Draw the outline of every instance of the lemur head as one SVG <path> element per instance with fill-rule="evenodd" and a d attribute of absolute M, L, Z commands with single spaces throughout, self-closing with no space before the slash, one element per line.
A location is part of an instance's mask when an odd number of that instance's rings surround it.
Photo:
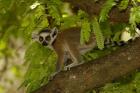
<path fill-rule="evenodd" d="M 53 42 L 54 42 L 57 36 L 58 32 L 59 31 L 55 28 L 51 29 L 50 31 L 50 29 L 46 29 L 41 31 L 37 34 L 34 34 L 32 37 L 34 40 L 38 42 L 44 46 L 46 46 L 51 47 Z"/>

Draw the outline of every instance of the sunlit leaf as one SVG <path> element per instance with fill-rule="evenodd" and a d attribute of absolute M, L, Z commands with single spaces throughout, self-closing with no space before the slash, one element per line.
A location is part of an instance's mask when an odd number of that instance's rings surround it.
<path fill-rule="evenodd" d="M 29 48 L 26 50 L 25 57 L 25 61 L 26 63 L 30 63 L 30 65 L 25 76 L 25 80 L 23 84 L 24 85 L 27 87 L 27 91 L 29 91 L 26 93 L 30 93 L 35 90 L 47 83 L 48 83 L 48 79 L 49 80 L 51 75 L 55 72 L 56 68 L 54 67 L 56 67 L 56 63 L 57 57 L 54 51 L 50 50 L 50 49 L 39 44 L 35 42 L 36 43 L 31 44 Z"/>
<path fill-rule="evenodd" d="M 116 5 L 115 0 L 107 0 L 103 6 L 101 12 L 100 13 L 99 22 L 103 22 L 107 20 L 109 11 L 113 8 L 112 7 Z"/>
<path fill-rule="evenodd" d="M 96 39 L 97 45 L 99 49 L 103 49 L 104 47 L 104 37 L 99 24 L 96 17 L 93 19 L 92 26 L 93 24 L 93 29 Z"/>
<path fill-rule="evenodd" d="M 129 1 L 130 0 L 122 0 L 119 5 L 120 6 L 118 6 L 120 10 L 124 10 L 128 7 Z"/>

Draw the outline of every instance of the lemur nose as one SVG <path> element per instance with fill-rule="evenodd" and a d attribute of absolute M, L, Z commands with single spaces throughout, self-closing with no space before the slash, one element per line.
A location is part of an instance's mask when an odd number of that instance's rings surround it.
<path fill-rule="evenodd" d="M 45 46 L 49 45 L 48 44 L 47 42 L 43 41 L 42 45 Z"/>

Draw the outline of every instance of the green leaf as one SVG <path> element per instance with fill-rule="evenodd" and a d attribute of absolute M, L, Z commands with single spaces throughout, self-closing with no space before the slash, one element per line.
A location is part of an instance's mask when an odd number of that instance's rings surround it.
<path fill-rule="evenodd" d="M 50 50 L 49 48 L 45 47 L 40 44 L 36 42 L 32 44 L 31 44 L 26 51 L 25 56 L 25 61 L 26 63 L 30 63 L 30 64 L 27 71 L 25 75 L 25 80 L 22 85 L 26 86 L 27 88 L 27 93 L 31 93 L 33 91 L 37 89 L 45 84 L 47 84 L 50 77 L 55 71 L 56 67 L 56 63 L 57 57 L 54 51 Z"/>
<path fill-rule="evenodd" d="M 82 10 L 79 10 L 78 13 L 77 17 L 78 15 L 80 21 L 81 20 L 88 18 L 88 17 L 87 13 Z"/>
<path fill-rule="evenodd" d="M 118 7 L 120 9 L 118 10 L 122 10 L 121 11 L 126 9 L 128 7 L 129 1 L 130 0 L 121 0 L 121 1 Z"/>
<path fill-rule="evenodd" d="M 80 40 L 80 44 L 84 44 L 89 41 L 90 36 L 91 32 L 91 24 L 88 17 L 87 13 L 81 10 L 79 10 L 78 13 L 78 18 L 81 24 L 81 29 Z"/>
<path fill-rule="evenodd" d="M 140 23 L 140 6 L 134 6 L 136 7 L 132 7 L 130 11 L 130 15 L 129 22 L 131 25 L 131 33 L 134 34 L 135 32 L 136 24 Z"/>
<path fill-rule="evenodd" d="M 103 6 L 100 13 L 99 22 L 103 22 L 107 20 L 109 11 L 113 8 L 112 7 L 116 5 L 115 0 L 107 0 Z"/>
<path fill-rule="evenodd" d="M 62 19 L 63 23 L 61 23 L 61 28 L 63 29 L 67 29 L 68 28 L 77 26 L 77 22 L 80 20 L 76 17 L 78 16 L 67 16 L 69 17 L 65 17 Z"/>
<path fill-rule="evenodd" d="M 111 83 L 107 84 L 102 88 L 100 89 L 100 93 L 139 93 L 140 91 L 140 72 L 138 71 L 129 76 L 127 76 L 118 81 L 114 82 L 116 83 Z"/>
<path fill-rule="evenodd" d="M 85 44 L 84 43 L 89 41 L 91 31 L 90 24 L 88 21 L 89 20 L 83 20 L 82 23 L 81 29 L 80 42 L 81 44 Z"/>
<path fill-rule="evenodd" d="M 102 32 L 100 28 L 100 26 L 98 22 L 96 17 L 94 17 L 92 25 L 93 25 L 93 30 L 96 37 L 96 39 L 97 45 L 99 49 L 103 49 L 104 47 L 104 37 Z"/>
<path fill-rule="evenodd" d="M 29 13 L 21 20 L 22 22 L 21 23 L 21 27 L 20 25 L 19 31 L 23 33 L 20 34 L 24 37 L 26 43 L 28 43 L 32 40 L 31 35 L 32 37 L 32 32 L 35 31 L 39 31 L 47 27 L 48 27 L 48 21 L 45 13 L 45 9 L 44 6 L 40 5 L 38 7 L 33 10 L 29 11 L 31 12 Z"/>
<path fill-rule="evenodd" d="M 55 20 L 55 24 L 52 25 L 56 26 L 54 25 L 60 25 L 61 21 L 61 16 L 62 18 L 61 13 L 62 4 L 61 0 L 48 0 L 47 3 L 47 7 L 49 11 L 49 15 L 51 15 Z"/>

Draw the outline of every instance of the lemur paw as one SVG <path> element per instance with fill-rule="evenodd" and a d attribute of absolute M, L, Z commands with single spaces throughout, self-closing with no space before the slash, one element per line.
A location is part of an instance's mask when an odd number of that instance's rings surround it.
<path fill-rule="evenodd" d="M 67 71 L 71 69 L 71 66 L 65 66 L 64 69 L 64 71 Z"/>

